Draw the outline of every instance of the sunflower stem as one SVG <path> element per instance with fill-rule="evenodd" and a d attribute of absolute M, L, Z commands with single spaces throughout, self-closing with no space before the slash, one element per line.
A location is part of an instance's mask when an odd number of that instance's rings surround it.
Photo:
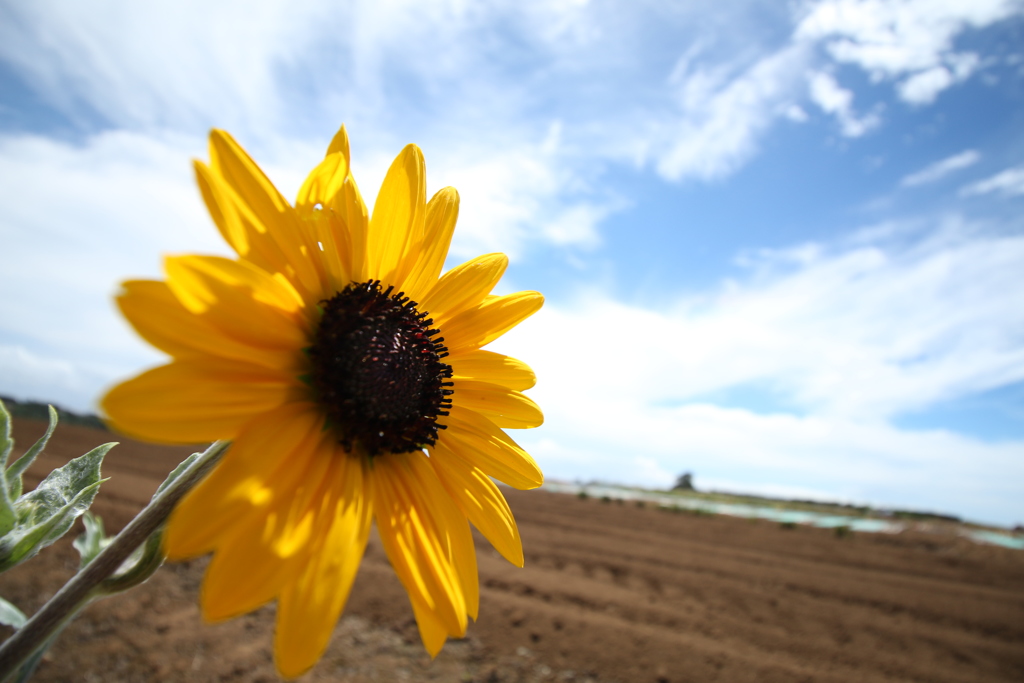
<path fill-rule="evenodd" d="M 66 584 L 34 615 L 0 647 L 0 681 L 7 681 L 71 619 L 94 599 L 106 594 L 100 588 L 101 583 L 116 572 L 125 560 L 155 532 L 162 526 L 177 503 L 193 486 L 201 480 L 216 463 L 230 442 L 217 440 L 208 448 L 176 479 L 162 491 L 122 530 L 112 542 Z"/>

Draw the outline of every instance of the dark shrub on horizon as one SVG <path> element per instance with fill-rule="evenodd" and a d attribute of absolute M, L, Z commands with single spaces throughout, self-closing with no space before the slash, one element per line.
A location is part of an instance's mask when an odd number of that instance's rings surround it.
<path fill-rule="evenodd" d="M 4 403 L 9 413 L 14 417 L 44 421 L 49 419 L 48 404 L 32 401 L 22 402 L 8 396 L 0 396 L 0 400 Z M 83 426 L 108 431 L 106 426 L 99 417 L 93 414 L 79 414 L 54 405 L 58 413 L 60 424 L 69 424 Z"/>

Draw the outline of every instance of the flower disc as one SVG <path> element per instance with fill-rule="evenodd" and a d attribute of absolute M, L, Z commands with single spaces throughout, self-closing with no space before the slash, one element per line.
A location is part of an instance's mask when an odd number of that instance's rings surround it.
<path fill-rule="evenodd" d="M 435 444 L 438 429 L 437 417 L 448 415 L 452 369 L 440 360 L 448 354 L 440 339 L 431 340 L 439 331 L 429 328 L 432 323 L 403 293 L 392 294 L 392 287 L 382 291 L 378 280 L 350 285 L 330 299 L 323 302 L 324 312 L 309 354 L 313 367 L 311 382 L 333 428 L 337 431 L 339 442 L 349 451 L 356 445 L 368 455 L 411 452 Z"/>

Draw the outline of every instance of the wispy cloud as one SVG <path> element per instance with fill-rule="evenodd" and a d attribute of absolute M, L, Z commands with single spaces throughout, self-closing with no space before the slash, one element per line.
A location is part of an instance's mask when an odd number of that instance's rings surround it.
<path fill-rule="evenodd" d="M 822 72 L 811 73 L 809 85 L 811 100 L 827 113 L 835 115 L 841 127 L 842 134 L 847 137 L 860 137 L 878 125 L 882 121 L 877 113 L 871 113 L 858 117 L 853 107 L 853 95 L 852 91 L 840 87 L 832 75 Z"/>
<path fill-rule="evenodd" d="M 193 0 L 148 3 L 141 5 L 111 3 L 99 5 L 69 4 L 44 0 L 40 2 L 4 6 L 0 23 L 0 55 L 28 78 L 43 99 L 80 124 L 99 118 L 101 127 L 204 129 L 214 125 L 262 129 L 279 124 L 284 113 L 277 103 L 288 102 L 277 72 L 297 55 L 300 35 L 323 19 L 316 7 L 228 1 L 212 6 Z"/>
<path fill-rule="evenodd" d="M 1006 196 L 1024 195 L 1024 166 L 1017 166 L 1000 172 L 990 177 L 965 186 L 960 191 L 961 196 L 976 196 L 996 193 Z"/>
<path fill-rule="evenodd" d="M 1023 11 L 1019 0 L 980 0 L 968 3 L 937 3 L 932 0 L 906 0 L 898 3 L 881 0 L 825 0 L 810 6 L 797 31 L 799 38 L 823 43 L 834 59 L 841 63 L 856 65 L 869 72 L 873 80 L 897 80 L 899 96 L 908 103 L 917 105 L 932 103 L 940 92 L 970 76 L 980 65 L 978 54 L 954 50 L 954 38 L 967 28 L 981 28 Z"/>
<path fill-rule="evenodd" d="M 552 123 L 560 120 L 573 159 L 550 172 L 586 176 L 595 161 L 626 159 L 651 164 L 668 180 L 721 178 L 741 168 L 759 150 L 762 140 L 780 120 L 799 121 L 808 98 L 836 117 L 845 136 L 859 136 L 880 125 L 880 113 L 855 114 L 850 89 L 827 75 L 837 63 L 857 65 L 877 80 L 895 80 L 904 100 L 920 104 L 981 68 L 976 54 L 953 50 L 953 41 L 965 28 L 986 26 L 1022 9 L 1019 1 L 983 0 L 968 5 L 864 0 L 822 0 L 793 13 L 781 7 L 774 17 L 782 33 L 735 35 L 738 9 L 642 6 L 633 11 L 586 2 L 529 3 L 509 2 L 470 8 L 462 3 L 356 2 L 341 5 L 322 0 L 280 4 L 227 2 L 211 7 L 196 0 L 80 6 L 43 0 L 0 8 L 0 56 L 39 96 L 87 134 L 110 127 L 140 131 L 173 130 L 197 136 L 213 125 L 262 142 L 254 151 L 271 160 L 293 143 L 310 143 L 311 131 L 349 121 L 375 156 L 413 139 L 451 148 L 468 135 L 496 159 L 537 143 Z"/>
<path fill-rule="evenodd" d="M 900 183 L 903 187 L 913 187 L 936 182 L 959 170 L 972 166 L 982 158 L 977 150 L 970 149 L 935 162 L 916 172 L 905 176 Z"/>
<path fill-rule="evenodd" d="M 980 58 L 975 53 L 965 53 L 961 54 L 951 54 L 946 57 L 947 64 L 938 65 L 915 73 L 898 84 L 897 91 L 901 98 L 908 103 L 914 105 L 925 105 L 933 103 L 940 93 L 955 84 L 966 80 L 977 68 L 980 64 Z"/>
<path fill-rule="evenodd" d="M 808 52 L 801 46 L 791 46 L 761 59 L 735 73 L 735 67 L 720 64 L 710 67 L 685 63 L 676 69 L 672 81 L 677 84 L 680 111 L 676 119 L 666 125 L 667 144 L 657 156 L 657 168 L 664 177 L 674 180 L 686 177 L 713 179 L 728 175 L 742 165 L 756 152 L 759 139 L 773 122 L 784 115 L 783 104 L 793 97 L 808 59 Z"/>

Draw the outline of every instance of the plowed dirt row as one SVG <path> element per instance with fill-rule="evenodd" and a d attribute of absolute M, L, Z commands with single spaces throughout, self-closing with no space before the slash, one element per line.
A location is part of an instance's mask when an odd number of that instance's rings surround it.
<path fill-rule="evenodd" d="M 799 681 L 912 681 L 931 682 L 1024 681 L 1024 552 L 973 544 L 952 534 L 857 535 L 841 539 L 828 531 L 723 517 L 690 515 L 549 493 L 505 490 L 519 523 L 526 554 L 526 568 L 513 568 L 477 537 L 482 611 L 464 640 L 451 642 L 433 663 L 421 650 L 409 605 L 376 538 L 372 539 L 344 617 L 322 662 L 302 680 L 690 682 Z M 275 681 L 271 657 L 274 606 L 224 624 L 202 625 L 196 605 L 205 560 L 163 567 L 145 586 L 91 606 L 62 636 L 37 673 L 37 681 Z M 192 449 L 156 447 L 120 439 L 103 467 L 107 481 L 94 508 L 112 529 L 119 528 L 142 506 L 165 475 Z M 68 542 L 70 538 L 0 578 L 0 594 L 32 612 L 73 573 L 78 559 Z M 54 467 L 115 436 L 71 426 L 59 427 L 45 458 L 28 475 L 30 486 Z M 28 447 L 43 430 L 41 422 L 15 421 L 16 452 Z"/>

